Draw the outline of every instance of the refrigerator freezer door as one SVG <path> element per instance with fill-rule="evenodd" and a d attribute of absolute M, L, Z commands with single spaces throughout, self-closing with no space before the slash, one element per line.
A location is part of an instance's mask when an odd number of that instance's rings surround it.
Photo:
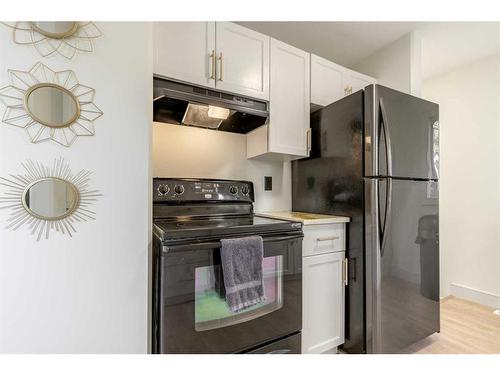
<path fill-rule="evenodd" d="M 437 104 L 375 84 L 366 89 L 365 100 L 365 135 L 364 139 L 365 159 L 365 176 L 385 176 L 401 178 L 426 179 L 439 179 L 439 109 Z"/>
<path fill-rule="evenodd" d="M 372 273 L 367 281 L 367 299 L 373 304 L 368 321 L 368 351 L 375 353 L 396 353 L 439 330 L 439 254 L 438 201 L 434 194 L 437 182 L 431 181 L 395 180 L 378 178 L 378 193 L 377 202 L 380 210 L 374 215 L 378 218 L 379 249 L 367 247 L 367 263 Z M 393 190 L 388 200 L 386 198 L 391 182 Z M 391 208 L 386 210 L 387 201 L 391 202 Z M 382 230 L 385 220 L 389 224 Z"/>

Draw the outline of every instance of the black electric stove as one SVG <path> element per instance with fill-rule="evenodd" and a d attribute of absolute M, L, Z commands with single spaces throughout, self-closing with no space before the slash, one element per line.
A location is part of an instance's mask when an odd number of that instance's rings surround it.
<path fill-rule="evenodd" d="M 153 353 L 160 353 L 300 353 L 301 307 L 301 297 L 302 227 L 300 223 L 254 216 L 253 208 L 254 196 L 253 183 L 245 181 L 190 179 L 155 178 L 153 182 L 153 328 Z M 262 235 L 264 246 L 264 257 L 263 266 L 266 300 L 259 305 L 236 314 L 229 311 L 223 295 L 220 291 L 223 278 L 220 260 L 220 239 L 249 236 Z"/>
<path fill-rule="evenodd" d="M 255 216 L 250 217 L 204 218 L 183 218 L 171 220 L 167 219 L 159 219 L 155 220 L 154 225 L 155 234 L 163 241 L 186 240 L 217 237 L 242 236 L 256 234 L 254 233 L 265 234 L 271 232 L 293 231 L 301 228 L 300 224 L 279 220 Z"/>

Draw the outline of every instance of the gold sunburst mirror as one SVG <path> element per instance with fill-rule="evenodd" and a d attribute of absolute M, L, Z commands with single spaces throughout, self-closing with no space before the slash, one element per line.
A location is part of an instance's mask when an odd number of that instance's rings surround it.
<path fill-rule="evenodd" d="M 103 35 L 96 25 L 92 22 L 60 21 L 22 21 L 20 22 L 1 22 L 5 25 L 13 29 L 13 39 L 15 43 L 22 45 L 30 45 L 34 46 L 41 56 L 46 57 L 54 54 L 58 54 L 72 60 L 77 51 L 86 52 L 90 52 L 94 51 L 93 42 L 94 39 Z"/>
<path fill-rule="evenodd" d="M 95 90 L 91 87 L 80 84 L 74 72 L 69 70 L 61 71 L 54 71 L 45 65 L 39 62 L 28 71 L 9 70 L 11 85 L 4 87 L 0 89 L 0 100 L 4 103 L 6 108 L 2 120 L 6 124 L 16 126 L 25 129 L 30 139 L 34 143 L 51 140 L 68 148 L 80 136 L 91 136 L 95 134 L 94 121 L 104 113 L 94 104 Z"/>
<path fill-rule="evenodd" d="M 83 170 L 74 175 L 69 166 L 61 159 L 56 159 L 51 168 L 29 160 L 22 164 L 25 174 L 11 175 L 9 179 L 0 177 L 0 186 L 6 190 L 0 198 L 0 208 L 11 210 L 6 228 L 15 230 L 24 225 L 28 227 L 39 241 L 44 234 L 48 240 L 51 229 L 71 237 L 76 231 L 75 227 L 76 223 L 95 219 L 95 212 L 89 210 L 89 206 L 101 195 L 98 190 L 90 190 L 89 185 L 91 172 Z"/>

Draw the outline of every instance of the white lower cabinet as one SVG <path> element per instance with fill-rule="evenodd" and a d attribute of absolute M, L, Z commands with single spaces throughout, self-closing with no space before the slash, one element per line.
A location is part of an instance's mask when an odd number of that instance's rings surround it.
<path fill-rule="evenodd" d="M 344 282 L 347 278 L 345 272 L 346 268 L 345 251 L 332 248 L 331 252 L 303 257 L 303 316 L 302 339 L 302 353 L 307 354 L 323 353 L 331 350 L 344 343 L 344 310 L 345 286 Z M 304 226 L 305 237 L 307 235 L 308 227 Z M 303 253 L 312 253 L 304 248 Z M 304 246 L 308 245 L 304 241 Z"/>

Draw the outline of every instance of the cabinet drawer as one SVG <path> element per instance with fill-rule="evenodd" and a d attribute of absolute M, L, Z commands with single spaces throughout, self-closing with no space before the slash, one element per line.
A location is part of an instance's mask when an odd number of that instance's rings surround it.
<path fill-rule="evenodd" d="M 303 256 L 308 256 L 333 252 L 344 251 L 346 250 L 345 239 L 345 223 L 340 223 L 338 224 L 331 224 L 311 225 L 303 227 L 304 234 L 303 247 Z"/>

